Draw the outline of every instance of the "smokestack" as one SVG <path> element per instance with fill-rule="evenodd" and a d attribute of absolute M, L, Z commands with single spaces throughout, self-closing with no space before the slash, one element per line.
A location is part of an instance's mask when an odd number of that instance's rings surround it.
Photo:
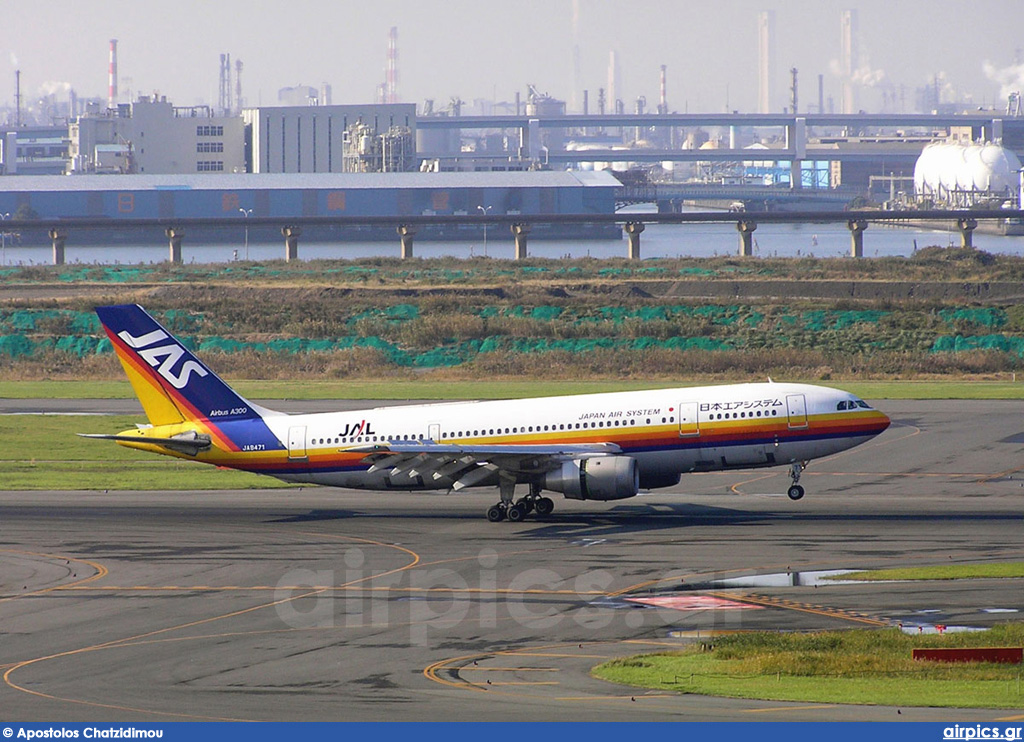
<path fill-rule="evenodd" d="M 759 56 L 758 79 L 758 113 L 773 113 L 773 87 L 775 67 L 774 53 L 775 17 L 774 11 L 769 10 L 758 13 L 758 40 Z"/>
<path fill-rule="evenodd" d="M 857 15 L 856 10 L 847 10 L 841 12 L 841 35 L 840 60 L 842 80 L 842 96 L 840 113 L 847 114 L 852 114 L 857 112 L 856 96 L 852 78 L 855 64 L 857 63 L 855 46 L 857 29 Z"/>
<path fill-rule="evenodd" d="M 108 99 L 108 108 L 112 109 L 116 108 L 118 96 L 117 65 L 117 39 L 111 39 L 109 43 L 109 76 Z"/>
<path fill-rule="evenodd" d="M 667 65 L 661 65 L 660 70 L 660 91 L 658 113 L 664 115 L 668 113 L 667 98 Z"/>
<path fill-rule="evenodd" d="M 798 111 L 798 69 L 794 67 L 790 69 L 791 79 L 791 113 L 795 115 Z"/>
<path fill-rule="evenodd" d="M 20 70 L 15 70 L 16 84 L 16 127 L 21 128 L 21 101 L 20 80 L 21 74 Z"/>
<path fill-rule="evenodd" d="M 235 65 L 236 74 L 235 77 L 235 103 L 238 113 L 240 113 L 243 106 L 241 75 L 242 77 L 243 64 L 241 60 L 236 60 Z"/>
<path fill-rule="evenodd" d="M 388 39 L 385 91 L 385 103 L 393 104 L 398 102 L 398 60 L 397 39 L 398 31 L 397 27 L 391 27 Z"/>
<path fill-rule="evenodd" d="M 572 52 L 573 56 L 573 81 L 571 105 L 573 111 L 578 110 L 577 96 L 580 89 L 582 76 L 581 72 L 580 53 L 579 45 L 574 45 Z"/>
<path fill-rule="evenodd" d="M 818 114 L 825 114 L 824 104 L 823 81 L 823 74 L 818 74 Z"/>
<path fill-rule="evenodd" d="M 232 100 L 231 77 L 231 62 L 229 54 L 220 54 L 219 89 L 219 95 L 218 108 L 220 115 L 225 116 L 230 115 L 233 109 Z"/>
<path fill-rule="evenodd" d="M 617 51 L 613 50 L 609 52 L 608 81 L 607 95 L 613 106 L 616 105 L 616 101 L 621 98 L 622 93 L 621 86 L 621 69 Z"/>
<path fill-rule="evenodd" d="M 577 103 L 577 97 L 582 85 L 582 80 L 579 39 L 580 0 L 572 0 L 572 18 L 571 22 L 572 34 L 572 51 L 573 73 L 572 97 L 571 104 L 573 112 L 578 110 Z M 583 112 L 586 116 L 585 103 Z"/>

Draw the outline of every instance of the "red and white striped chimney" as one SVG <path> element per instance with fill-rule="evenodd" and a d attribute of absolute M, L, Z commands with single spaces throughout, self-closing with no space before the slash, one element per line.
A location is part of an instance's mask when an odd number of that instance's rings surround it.
<path fill-rule="evenodd" d="M 117 39 L 110 39 L 109 66 L 108 108 L 112 109 L 116 107 L 118 94 L 117 85 Z"/>

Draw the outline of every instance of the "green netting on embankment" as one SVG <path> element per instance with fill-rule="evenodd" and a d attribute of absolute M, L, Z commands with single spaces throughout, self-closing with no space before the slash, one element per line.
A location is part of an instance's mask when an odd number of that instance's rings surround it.
<path fill-rule="evenodd" d="M 411 304 L 398 304 L 387 307 L 368 309 L 353 315 L 348 321 L 350 324 L 365 319 L 382 319 L 391 322 L 397 322 L 413 320 L 420 316 L 420 310 L 418 306 Z"/>
<path fill-rule="evenodd" d="M 94 336 L 69 336 L 31 339 L 23 335 L 5 335 L 0 337 L 0 356 L 12 358 L 30 357 L 54 350 L 70 354 L 80 358 L 94 354 L 112 352 L 112 345 L 108 339 Z"/>
<path fill-rule="evenodd" d="M 1007 318 L 1005 310 L 998 308 L 949 308 L 940 310 L 938 314 L 941 319 L 947 323 L 968 323 L 990 328 L 999 328 L 1006 324 Z"/>
<path fill-rule="evenodd" d="M 47 334 L 72 333 L 86 334 L 91 333 L 102 333 L 102 329 L 95 312 L 81 312 L 66 310 L 44 309 L 46 310 L 20 310 L 0 311 L 0 333 L 7 334 L 42 332 Z"/>
<path fill-rule="evenodd" d="M 936 339 L 931 348 L 932 353 L 953 352 L 964 352 L 978 350 L 988 350 L 1009 353 L 1024 359 L 1024 338 L 1015 336 L 1007 336 L 1003 334 L 991 334 L 980 336 L 942 336 Z"/>

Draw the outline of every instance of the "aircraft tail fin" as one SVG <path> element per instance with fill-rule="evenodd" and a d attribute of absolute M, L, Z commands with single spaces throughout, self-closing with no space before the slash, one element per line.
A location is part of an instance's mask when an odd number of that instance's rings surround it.
<path fill-rule="evenodd" d="M 97 314 L 142 405 L 151 425 L 164 425 L 192 421 L 230 422 L 240 420 L 260 419 L 266 410 L 254 405 L 239 395 L 185 347 L 139 305 L 116 305 L 96 308 Z"/>

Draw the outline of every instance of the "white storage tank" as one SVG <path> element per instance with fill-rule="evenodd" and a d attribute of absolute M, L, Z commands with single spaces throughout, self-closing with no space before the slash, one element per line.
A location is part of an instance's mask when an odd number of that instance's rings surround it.
<path fill-rule="evenodd" d="M 1013 192 L 1019 182 L 1021 166 L 1020 159 L 1011 151 L 994 143 L 933 143 L 925 147 L 915 166 L 915 189 L 918 196 L 931 197 L 940 200 L 949 200 L 953 193 L 994 194 L 1006 195 Z"/>

